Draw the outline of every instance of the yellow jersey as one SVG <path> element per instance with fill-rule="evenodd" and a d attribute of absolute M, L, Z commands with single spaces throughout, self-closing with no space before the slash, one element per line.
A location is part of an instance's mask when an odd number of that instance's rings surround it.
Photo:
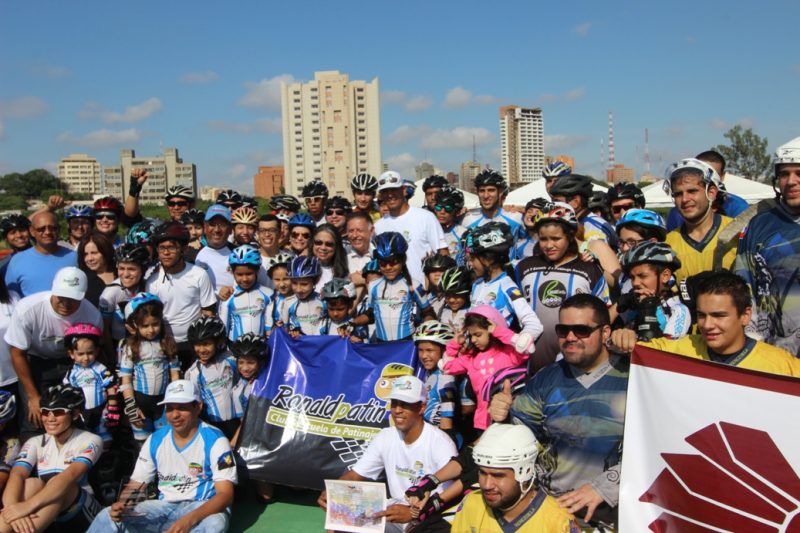
<path fill-rule="evenodd" d="M 523 533 L 579 533 L 580 529 L 574 516 L 559 506 L 556 499 L 540 490 L 525 510 L 512 521 L 506 522 L 497 517 L 492 509 L 487 506 L 480 491 L 471 492 L 460 504 L 451 527 L 451 533 L 505 533 L 512 531 Z M 503 526 L 498 522 L 503 521 Z"/>
<path fill-rule="evenodd" d="M 748 338 L 745 347 L 740 352 L 729 357 L 725 363 L 736 367 L 770 373 L 795 377 L 800 377 L 800 360 L 781 348 Z M 642 342 L 641 345 L 668 352 L 702 360 L 720 362 L 709 355 L 708 346 L 701 335 L 690 335 L 676 340 L 658 338 L 648 342 Z"/>
<path fill-rule="evenodd" d="M 712 226 L 704 239 L 698 242 L 687 235 L 684 224 L 667 234 L 665 241 L 673 250 L 681 262 L 682 267 L 674 273 L 678 282 L 688 277 L 706 271 L 712 271 L 714 264 L 714 253 L 718 245 L 719 233 L 732 222 L 731 218 L 714 213 Z M 722 268 L 728 270 L 732 268 L 736 255 L 736 247 L 732 246 L 726 251 L 722 259 Z"/>

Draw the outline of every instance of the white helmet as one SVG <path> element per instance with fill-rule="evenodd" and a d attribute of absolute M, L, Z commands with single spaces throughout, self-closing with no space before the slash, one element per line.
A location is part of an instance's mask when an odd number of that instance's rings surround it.
<path fill-rule="evenodd" d="M 524 425 L 508 424 L 492 424 L 483 434 L 473 450 L 473 458 L 476 465 L 491 468 L 511 468 L 514 472 L 515 479 L 518 483 L 523 484 L 533 479 L 535 471 L 535 464 L 539 450 L 539 443 L 530 429 Z"/>
<path fill-rule="evenodd" d="M 414 342 L 427 341 L 446 346 L 448 342 L 454 338 L 454 333 L 451 327 L 447 324 L 434 320 L 430 320 L 421 323 L 416 329 L 413 335 Z"/>
<path fill-rule="evenodd" d="M 775 166 L 782 164 L 793 163 L 797 164 L 800 163 L 800 137 L 798 137 L 777 148 L 775 155 Z"/>
<path fill-rule="evenodd" d="M 387 189 L 399 188 L 408 185 L 399 173 L 394 171 L 386 171 L 379 176 L 378 179 L 377 191 L 381 191 Z"/>
<path fill-rule="evenodd" d="M 668 166 L 665 172 L 663 188 L 667 194 L 671 195 L 672 176 L 679 171 L 692 169 L 700 172 L 706 185 L 714 185 L 718 189 L 723 191 L 725 190 L 719 175 L 709 164 L 694 158 L 686 158 Z"/>

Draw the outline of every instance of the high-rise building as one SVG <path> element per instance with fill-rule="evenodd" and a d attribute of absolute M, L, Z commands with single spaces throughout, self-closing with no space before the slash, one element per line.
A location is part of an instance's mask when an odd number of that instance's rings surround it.
<path fill-rule="evenodd" d="M 66 187 L 70 193 L 95 194 L 100 193 L 102 188 L 101 171 L 101 167 L 95 158 L 91 157 L 88 154 L 76 153 L 68 156 L 60 160 L 57 167 L 57 177 Z"/>
<path fill-rule="evenodd" d="M 254 177 L 254 190 L 255 196 L 265 198 L 270 198 L 274 195 L 280 193 L 284 185 L 284 168 L 281 166 L 259 166 L 258 172 Z"/>
<path fill-rule="evenodd" d="M 545 156 L 545 166 L 555 162 L 559 161 L 567 165 L 574 171 L 576 170 L 574 157 L 564 154 L 560 154 L 555 156 Z"/>
<path fill-rule="evenodd" d="M 282 111 L 285 183 L 285 189 L 288 194 L 298 195 L 305 184 L 315 179 L 321 179 L 328 186 L 331 195 L 336 194 L 350 196 L 350 179 L 358 173 L 368 173 L 378 176 L 381 172 L 379 85 L 377 77 L 370 82 L 350 80 L 348 76 L 337 71 L 315 72 L 315 80 L 305 83 L 282 84 Z"/>
<path fill-rule="evenodd" d="M 613 184 L 623 182 L 633 183 L 635 180 L 635 170 L 631 168 L 627 168 L 622 164 L 616 164 L 607 170 L 607 179 L 608 183 Z"/>
<path fill-rule="evenodd" d="M 460 169 L 460 183 L 459 188 L 471 192 L 475 192 L 474 180 L 477 175 L 481 172 L 482 168 L 480 163 L 473 160 L 462 162 Z"/>
<path fill-rule="evenodd" d="M 415 167 L 415 181 L 423 180 L 437 173 L 436 170 L 432 164 L 428 162 L 423 162 Z"/>
<path fill-rule="evenodd" d="M 460 186 L 458 182 L 459 178 L 458 174 L 455 173 L 451 171 L 447 173 L 446 177 L 450 185 L 457 187 Z"/>
<path fill-rule="evenodd" d="M 500 107 L 501 163 L 501 172 L 508 182 L 510 187 L 514 188 L 537 179 L 541 178 L 544 165 L 543 124 L 542 112 L 540 108 L 525 108 L 512 105 Z"/>
<path fill-rule="evenodd" d="M 177 185 L 182 185 L 189 188 L 196 193 L 197 189 L 196 168 L 194 164 L 183 162 L 176 148 L 166 148 L 160 156 L 136 156 L 135 151 L 131 149 L 123 149 L 120 153 L 120 165 L 104 167 L 105 193 L 121 198 L 127 195 L 129 188 L 131 171 L 135 168 L 143 168 L 147 170 L 148 178 L 140 194 L 140 204 L 163 204 L 165 194 L 168 188 Z"/>

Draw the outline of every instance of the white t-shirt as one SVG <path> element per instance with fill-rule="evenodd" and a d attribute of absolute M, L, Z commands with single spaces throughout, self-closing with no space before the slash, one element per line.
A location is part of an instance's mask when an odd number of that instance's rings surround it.
<path fill-rule="evenodd" d="M 119 340 L 126 338 L 127 334 L 124 323 L 123 303 L 129 302 L 137 293 L 123 288 L 118 279 L 117 279 L 107 286 L 100 295 L 98 307 L 104 320 L 111 320 L 111 331 L 112 339 Z"/>
<path fill-rule="evenodd" d="M 364 267 L 372 259 L 371 251 L 371 247 L 366 254 L 362 255 L 351 248 L 349 248 L 347 252 L 348 270 L 350 274 L 356 273 L 360 274 Z"/>
<path fill-rule="evenodd" d="M 423 431 L 414 443 L 408 445 L 404 442 L 402 434 L 395 427 L 383 428 L 370 443 L 364 454 L 353 467 L 354 472 L 370 479 L 377 479 L 381 472 L 385 471 L 390 494 L 392 500 L 389 504 L 407 504 L 404 492 L 425 475 L 434 473 L 445 465 L 457 452 L 455 445 L 449 436 L 441 430 L 425 422 Z"/>
<path fill-rule="evenodd" d="M 51 291 L 44 291 L 21 299 L 16 305 L 9 325 L 4 337 L 5 342 L 9 345 L 28 352 L 28 354 L 47 359 L 56 359 L 68 357 L 63 340 L 64 332 L 68 327 L 78 323 L 89 323 L 102 330 L 103 326 L 101 315 L 95 306 L 86 300 L 82 300 L 77 311 L 70 316 L 62 316 L 56 313 L 50 302 Z"/>
<path fill-rule="evenodd" d="M 8 385 L 18 381 L 18 377 L 11 361 L 10 351 L 8 343 L 3 339 L 10 324 L 13 310 L 18 298 L 15 293 L 10 293 L 10 303 L 6 304 L 0 303 L 0 340 L 0 369 L 0 386 Z"/>
<path fill-rule="evenodd" d="M 159 499 L 171 502 L 206 501 L 216 495 L 214 483 L 218 481 L 230 481 L 237 484 L 237 471 L 229 441 L 220 430 L 201 421 L 196 433 L 189 443 L 179 450 L 175 445 L 171 427 L 167 426 L 158 430 L 147 438 L 141 450 L 130 480 L 142 483 L 147 483 L 158 479 Z"/>
<path fill-rule="evenodd" d="M 201 249 L 198 253 L 195 260 L 196 266 L 203 268 L 208 274 L 215 292 L 218 292 L 220 288 L 226 286 L 231 287 L 235 286 L 235 281 L 228 262 L 229 257 L 232 252 L 231 248 L 227 246 L 217 249 L 206 246 Z"/>
<path fill-rule="evenodd" d="M 388 214 L 375 223 L 375 235 L 391 231 L 401 233 L 408 243 L 407 266 L 412 279 L 418 284 L 423 285 L 425 280 L 422 265 L 425 258 L 429 255 L 436 253 L 440 249 L 448 248 L 441 226 L 433 213 L 423 209 L 411 206 L 406 213 L 398 217 L 394 217 Z"/>
<path fill-rule="evenodd" d="M 322 289 L 325 284 L 333 279 L 333 267 L 329 266 L 321 266 L 321 274 L 319 280 L 315 286 L 315 290 L 318 294 L 322 294 Z"/>
<path fill-rule="evenodd" d="M 35 467 L 37 471 L 37 477 L 45 481 L 54 476 L 63 472 L 74 462 L 82 462 L 90 468 L 96 463 L 103 451 L 102 438 L 90 432 L 78 429 L 73 429 L 72 433 L 64 444 L 59 448 L 54 436 L 46 434 L 30 438 L 23 446 L 14 463 L 14 467 L 23 467 L 31 470 Z M 88 492 L 93 493 L 87 476 L 83 476 L 79 481 L 80 486 Z"/>
<path fill-rule="evenodd" d="M 167 274 L 160 268 L 156 269 L 148 278 L 146 282 L 146 291 L 158 296 L 164 304 L 164 317 L 169 324 L 176 342 L 186 341 L 189 326 L 201 315 L 201 309 L 215 305 L 217 301 L 212 284 L 205 270 L 187 262 L 185 267 L 181 272 L 174 274 Z"/>

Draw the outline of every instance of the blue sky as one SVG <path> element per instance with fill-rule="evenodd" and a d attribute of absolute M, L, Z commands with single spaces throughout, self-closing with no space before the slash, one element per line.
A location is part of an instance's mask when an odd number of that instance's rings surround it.
<path fill-rule="evenodd" d="M 160 146 L 178 148 L 184 160 L 197 163 L 200 184 L 224 184 L 250 191 L 257 166 L 282 163 L 279 88 L 281 80 L 310 80 L 316 70 L 341 70 L 354 79 L 381 80 L 382 159 L 403 173 L 425 159 L 446 172 L 471 157 L 472 136 L 476 136 L 479 161 L 496 166 L 499 160 L 498 107 L 509 104 L 543 107 L 547 153 L 574 155 L 578 171 L 600 174 L 601 140 L 607 138 L 607 112 L 614 111 L 616 161 L 643 170 L 644 129 L 649 127 L 652 170 L 659 175 L 670 161 L 722 143 L 724 130 L 739 122 L 768 137 L 770 150 L 800 134 L 800 57 L 795 37 L 800 5 L 797 1 L 767 2 L 676 1 L 670 2 L 416 2 L 346 1 L 338 2 L 13 2 L 0 0 L 0 173 L 48 167 L 71 152 L 87 152 L 106 165 L 119 162 L 119 148 L 132 148 L 142 155 L 158 153 Z"/>

